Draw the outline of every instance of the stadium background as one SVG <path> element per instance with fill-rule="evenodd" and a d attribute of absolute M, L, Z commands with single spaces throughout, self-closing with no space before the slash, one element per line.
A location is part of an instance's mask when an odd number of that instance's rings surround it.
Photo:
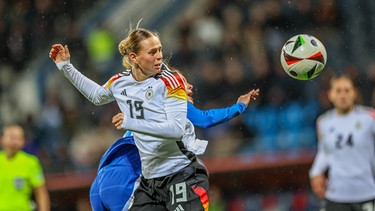
<path fill-rule="evenodd" d="M 19 122 L 27 129 L 27 145 L 25 150 L 35 154 L 41 159 L 47 178 L 47 182 L 52 198 L 52 210 L 89 210 L 88 191 L 100 157 L 107 147 L 124 133 L 115 130 L 110 121 L 111 117 L 119 111 L 115 103 L 99 107 L 90 104 L 58 71 L 48 56 L 50 46 L 57 42 L 69 45 L 72 56 L 72 63 L 80 70 L 100 84 L 104 83 L 111 75 L 122 70 L 117 45 L 126 35 L 130 25 L 135 26 L 138 20 L 143 19 L 140 26 L 160 32 L 164 55 L 170 63 L 182 71 L 194 86 L 196 106 L 202 109 L 232 105 L 238 96 L 253 88 L 261 88 L 260 97 L 256 103 L 251 104 L 245 114 L 227 123 L 205 130 L 197 128 L 197 137 L 210 140 L 207 153 L 201 158 L 210 171 L 211 191 L 211 210 L 317 210 L 319 201 L 310 190 L 307 173 L 316 149 L 315 121 L 317 116 L 331 107 L 325 95 L 328 79 L 334 73 L 345 72 L 353 78 L 360 88 L 360 102 L 373 107 L 375 100 L 375 64 L 374 60 L 375 38 L 375 2 L 370 0 L 347 1 L 327 0 L 259 0 L 255 1 L 237 0 L 193 0 L 189 1 L 165 0 L 154 1 L 140 0 L 76 0 L 53 1 L 49 0 L 1 0 L 0 8 L 0 126 L 12 122 Z M 282 44 L 290 37 L 300 33 L 307 33 L 316 36 L 324 43 L 328 53 L 328 63 L 322 74 L 312 81 L 296 81 L 286 76 L 279 63 L 279 55 Z"/>

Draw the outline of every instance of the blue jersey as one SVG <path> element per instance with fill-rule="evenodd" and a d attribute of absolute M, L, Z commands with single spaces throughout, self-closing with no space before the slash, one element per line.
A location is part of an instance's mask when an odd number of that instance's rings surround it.
<path fill-rule="evenodd" d="M 97 175 L 90 189 L 90 200 L 93 211 L 116 210 L 114 211 L 128 210 L 129 203 L 134 190 L 138 185 L 138 180 L 141 175 L 141 162 L 138 150 L 135 145 L 133 137 L 129 136 L 120 139 L 111 145 L 109 149 L 105 152 L 100 161 Z"/>
<path fill-rule="evenodd" d="M 125 137 L 118 140 L 111 145 L 103 155 L 100 161 L 98 169 L 99 170 L 109 165 L 117 158 L 126 154 L 128 154 L 128 151 L 130 147 L 135 146 L 134 139 L 130 137 Z M 131 156 L 135 158 L 134 162 L 139 163 L 141 162 L 135 159 L 140 156 L 139 155 L 137 156 Z"/>

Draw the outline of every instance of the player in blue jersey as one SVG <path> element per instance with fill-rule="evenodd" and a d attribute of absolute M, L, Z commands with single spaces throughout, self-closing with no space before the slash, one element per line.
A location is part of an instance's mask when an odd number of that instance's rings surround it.
<path fill-rule="evenodd" d="M 328 92 L 328 96 L 334 107 L 320 116 L 317 121 L 317 129 L 319 142 L 317 154 L 309 173 L 312 189 L 316 195 L 323 199 L 325 203 L 323 210 L 328 211 L 375 211 L 375 205 L 375 109 L 355 104 L 357 96 L 357 91 L 351 79 L 346 76 L 338 76 L 331 80 L 330 88 Z"/>
<path fill-rule="evenodd" d="M 141 162 L 139 158 L 138 150 L 134 144 L 130 131 L 128 131 L 125 136 L 114 143 L 101 158 L 97 175 L 90 189 L 90 200 L 94 211 L 107 210 L 127 210 L 130 204 L 133 191 L 138 186 L 141 173 Z M 259 93 L 259 89 L 253 90 L 246 94 L 239 97 L 236 104 L 229 107 L 216 109 L 204 110 L 200 110 L 193 105 L 193 86 L 187 82 L 185 78 L 182 76 L 186 84 L 186 91 L 188 95 L 188 110 L 187 117 L 194 125 L 199 127 L 208 128 L 227 121 L 243 113 L 246 109 L 251 100 L 255 100 Z"/>

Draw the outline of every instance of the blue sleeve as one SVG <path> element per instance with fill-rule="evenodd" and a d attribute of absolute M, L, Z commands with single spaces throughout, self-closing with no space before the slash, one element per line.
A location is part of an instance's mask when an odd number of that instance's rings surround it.
<path fill-rule="evenodd" d="M 222 123 L 227 121 L 237 116 L 245 111 L 246 107 L 247 106 L 243 103 L 237 103 L 229 107 L 217 109 L 201 110 L 197 108 L 192 104 L 188 101 L 188 107 L 187 118 L 196 126 L 204 128 L 208 128 Z"/>

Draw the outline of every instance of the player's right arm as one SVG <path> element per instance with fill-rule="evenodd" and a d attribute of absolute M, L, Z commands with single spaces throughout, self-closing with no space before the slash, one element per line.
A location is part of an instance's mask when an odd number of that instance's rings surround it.
<path fill-rule="evenodd" d="M 327 184 L 327 178 L 325 174 L 328 168 L 328 165 L 326 161 L 326 157 L 323 151 L 324 150 L 318 150 L 317 154 L 314 160 L 312 167 L 309 172 L 310 182 L 311 187 L 313 192 L 320 198 L 324 198 L 326 188 Z"/>
<path fill-rule="evenodd" d="M 314 161 L 310 170 L 309 171 L 310 184 L 313 191 L 318 197 L 323 198 L 324 198 L 326 188 L 327 184 L 327 178 L 325 174 L 329 167 L 327 158 L 321 138 L 320 130 L 319 125 L 319 119 L 317 123 L 318 139 L 319 139 L 318 144 L 317 153 L 314 159 Z"/>
<path fill-rule="evenodd" d="M 185 132 L 187 123 L 187 105 L 186 107 L 187 100 L 187 96 L 185 86 L 182 79 L 180 75 L 176 73 L 174 73 L 167 69 L 162 74 L 161 80 L 163 81 L 162 90 L 163 88 L 163 101 L 162 101 L 165 113 L 166 119 L 163 121 L 156 121 L 143 118 L 138 119 L 136 118 L 130 118 L 125 116 L 123 112 L 116 115 L 112 118 L 112 122 L 117 129 L 122 129 L 129 130 L 135 132 L 152 136 L 156 136 L 166 138 L 182 138 Z"/>
<path fill-rule="evenodd" d="M 113 96 L 111 91 L 109 90 L 109 86 L 100 86 L 95 82 L 85 76 L 74 67 L 70 62 L 70 54 L 67 45 L 63 46 L 60 44 L 54 44 L 50 51 L 49 57 L 54 61 L 58 68 L 71 83 L 90 101 L 96 105 L 100 105 L 105 104 L 111 102 L 115 100 Z"/>

